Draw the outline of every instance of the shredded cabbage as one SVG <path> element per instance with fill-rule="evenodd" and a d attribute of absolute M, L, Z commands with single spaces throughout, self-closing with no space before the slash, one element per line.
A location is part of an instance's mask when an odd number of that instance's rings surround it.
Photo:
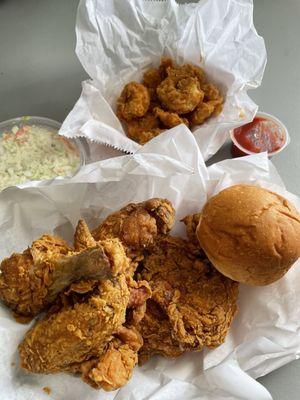
<path fill-rule="evenodd" d="M 25 125 L 21 127 L 15 126 L 8 132 L 4 132 L 0 138 L 0 191 L 7 187 L 26 182 L 26 181 L 50 179 L 59 176 L 69 176 L 76 171 L 80 163 L 80 156 L 76 147 L 68 140 L 58 135 L 56 131 L 52 131 L 45 127 L 32 125 Z"/>

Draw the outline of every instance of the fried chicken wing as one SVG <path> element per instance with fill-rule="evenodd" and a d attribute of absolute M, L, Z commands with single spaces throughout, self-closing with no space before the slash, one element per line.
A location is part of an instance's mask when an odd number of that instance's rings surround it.
<path fill-rule="evenodd" d="M 123 268 L 128 261 L 123 250 L 124 261 L 115 253 L 110 255 L 110 261 L 123 267 L 115 268 L 121 274 L 111 280 L 99 280 L 93 279 L 73 283 L 70 287 L 61 294 L 59 300 L 49 311 L 46 317 L 37 323 L 27 334 L 19 349 L 22 367 L 32 372 L 43 373 L 52 373 L 62 371 L 80 373 L 83 380 L 96 389 L 114 390 L 124 385 L 131 377 L 132 371 L 138 360 L 137 354 L 143 343 L 142 337 L 137 329 L 146 309 L 145 302 L 151 295 L 149 284 L 145 281 L 135 281 L 128 273 L 128 267 Z M 80 221 L 77 233 L 77 239 L 82 246 L 88 236 L 87 245 L 95 245 L 89 238 L 90 234 L 84 221 Z M 118 239 L 106 239 L 112 241 L 118 241 Z"/>
<path fill-rule="evenodd" d="M 154 198 L 140 203 L 133 203 L 129 204 L 120 210 L 108 216 L 97 228 L 91 232 L 95 240 L 100 240 L 104 238 L 119 238 L 125 248 L 127 256 L 131 259 L 140 259 L 143 253 L 149 246 L 153 244 L 156 237 L 161 234 L 168 234 L 174 223 L 174 209 L 171 203 L 167 199 Z"/>
<path fill-rule="evenodd" d="M 22 368 L 32 372 L 41 373 L 50 373 L 72 370 L 72 366 L 86 361 L 93 357 L 98 357 L 103 354 L 108 344 L 125 321 L 126 315 L 126 309 L 129 299 L 129 291 L 124 274 L 119 276 L 113 280 L 100 281 L 96 290 L 82 302 L 78 302 L 62 307 L 58 312 L 51 312 L 44 318 L 36 323 L 32 329 L 27 333 L 23 341 L 19 346 L 19 351 Z"/>
<path fill-rule="evenodd" d="M 144 321 L 147 321 L 141 327 L 144 340 L 144 345 L 141 350 L 142 360 L 153 354 L 176 355 L 187 350 L 201 350 L 203 346 L 214 347 L 223 343 L 237 309 L 236 303 L 238 292 L 238 284 L 222 275 L 210 265 L 199 258 L 194 246 L 180 238 L 167 236 L 158 240 L 144 260 L 141 274 L 142 278 L 148 281 L 152 290 L 152 297 L 150 304 L 154 302 L 163 312 L 164 327 L 169 323 L 171 337 L 166 343 L 166 351 L 164 351 L 164 342 L 160 334 L 149 335 L 155 328 L 151 327 L 159 324 L 152 309 L 150 307 L 150 316 L 147 309 Z M 166 334 L 162 333 L 164 339 Z"/>
<path fill-rule="evenodd" d="M 75 253 L 67 246 L 65 242 L 58 238 L 45 235 L 40 239 L 33 242 L 32 246 L 20 254 L 16 253 L 10 257 L 3 260 L 0 267 L 1 271 L 0 278 L 0 299 L 18 315 L 32 317 L 54 302 L 58 294 L 73 282 L 85 278 L 107 279 L 117 275 L 120 272 L 115 268 L 121 268 L 120 264 L 115 264 L 111 265 L 109 258 L 112 252 L 116 253 L 121 257 L 126 258 L 123 247 L 118 240 L 106 240 L 81 253 Z"/>
<path fill-rule="evenodd" d="M 137 117 L 141 117 L 146 114 L 150 104 L 150 95 L 146 87 L 140 83 L 134 82 L 129 82 L 124 88 L 117 102 L 117 114 L 122 120 L 129 121 Z"/>

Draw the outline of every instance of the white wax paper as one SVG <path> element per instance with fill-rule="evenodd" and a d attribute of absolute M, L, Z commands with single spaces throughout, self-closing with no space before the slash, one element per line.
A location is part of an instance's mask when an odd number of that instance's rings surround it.
<path fill-rule="evenodd" d="M 257 35 L 252 19 L 253 9 L 252 0 L 204 0 L 191 4 L 177 4 L 175 0 L 150 1 L 146 0 L 81 0 L 79 5 L 76 28 L 77 38 L 76 52 L 84 68 L 92 79 L 82 83 L 82 94 L 63 124 L 60 133 L 68 137 L 83 136 L 95 142 L 106 144 L 133 154 L 141 146 L 128 138 L 115 114 L 116 100 L 125 84 L 132 80 L 141 81 L 143 72 L 150 67 L 159 65 L 162 56 L 169 56 L 179 63 L 192 63 L 204 68 L 209 79 L 218 85 L 226 99 L 222 113 L 217 117 L 212 118 L 202 125 L 194 128 L 193 133 L 205 160 L 217 152 L 226 139 L 229 130 L 252 120 L 257 110 L 257 105 L 247 96 L 247 90 L 260 86 L 266 62 L 266 52 L 263 39 Z"/>
<path fill-rule="evenodd" d="M 0 305 L 0 399 L 13 400 L 53 399 L 58 400 L 199 400 L 272 400 L 267 390 L 252 378 L 261 376 L 298 357 L 300 346 L 300 308 L 299 301 L 300 275 L 299 260 L 283 279 L 267 287 L 240 286 L 239 311 L 224 345 L 214 350 L 187 354 L 175 360 L 156 357 L 141 368 L 136 366 L 132 380 L 118 392 L 107 393 L 90 388 L 78 378 L 67 374 L 43 375 L 27 374 L 18 367 L 17 345 L 23 338 L 28 326 L 17 323 L 5 307 Z M 173 234 L 184 234 L 183 224 L 179 221 L 184 215 L 199 211 L 208 198 L 222 189 L 236 183 L 250 183 L 269 188 L 287 197 L 300 209 L 300 200 L 286 191 L 274 167 L 265 154 L 261 154 L 233 160 L 227 160 L 206 168 L 194 137 L 186 127 L 181 125 L 158 137 L 141 148 L 136 154 L 119 157 L 90 164 L 83 168 L 75 177 L 68 181 L 56 181 L 51 185 L 41 182 L 6 189 L 0 195 L 0 258 L 24 249 L 33 239 L 46 232 L 60 234 L 71 240 L 77 220 L 83 216 L 92 228 L 111 212 L 130 202 L 142 201 L 151 197 L 166 197 L 172 201 L 176 209 L 176 222 Z M 49 396 L 41 389 L 46 386 L 52 390 Z"/>

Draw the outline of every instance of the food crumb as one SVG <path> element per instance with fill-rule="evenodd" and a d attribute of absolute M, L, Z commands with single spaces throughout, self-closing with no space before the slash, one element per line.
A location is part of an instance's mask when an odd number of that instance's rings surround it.
<path fill-rule="evenodd" d="M 244 119 L 246 116 L 245 110 L 242 108 L 240 108 L 239 111 L 239 117 L 240 119 Z"/>
<path fill-rule="evenodd" d="M 43 391 L 47 394 L 50 395 L 51 391 L 51 389 L 50 388 L 46 386 L 47 387 L 43 387 Z"/>

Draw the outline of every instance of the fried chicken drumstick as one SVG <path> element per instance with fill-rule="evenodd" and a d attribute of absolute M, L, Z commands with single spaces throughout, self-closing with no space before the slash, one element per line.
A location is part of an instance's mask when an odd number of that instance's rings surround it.
<path fill-rule="evenodd" d="M 115 271 L 118 275 L 109 279 L 93 279 L 76 282 L 61 294 L 56 304 L 51 308 L 46 316 L 35 324 L 33 328 L 28 332 L 19 347 L 22 368 L 34 373 L 53 373 L 61 371 L 80 373 L 83 380 L 90 385 L 97 389 L 114 390 L 124 385 L 131 376 L 132 371 L 138 360 L 138 352 L 143 342 L 140 334 L 134 325 L 139 322 L 138 318 L 127 321 L 126 313 L 138 310 L 140 316 L 144 304 L 151 293 L 149 286 L 146 282 L 136 282 L 128 275 L 129 267 L 129 260 L 126 256 L 125 251 L 119 252 L 117 248 L 111 250 L 109 258 L 110 270 Z M 81 220 L 79 232 L 83 228 L 88 236 L 86 225 Z M 112 243 L 121 244 L 117 239 L 107 239 Z M 77 232 L 77 237 L 83 247 L 83 236 L 79 237 Z M 96 245 L 92 241 L 88 244 Z M 82 254 L 90 250 L 85 250 Z"/>
<path fill-rule="evenodd" d="M 113 269 L 109 262 L 109 258 L 112 251 L 116 252 L 125 253 L 121 244 L 117 239 L 111 239 L 96 243 L 95 241 L 93 248 L 81 253 L 75 253 L 61 238 L 45 235 L 33 242 L 31 247 L 27 249 L 22 253 L 15 253 L 10 257 L 3 260 L 0 267 L 1 272 L 0 277 L 0 299 L 18 315 L 28 317 L 33 317 L 54 302 L 58 294 L 73 282 L 82 279 L 95 278 L 99 279 L 110 278 L 117 275 L 118 271 Z"/>

